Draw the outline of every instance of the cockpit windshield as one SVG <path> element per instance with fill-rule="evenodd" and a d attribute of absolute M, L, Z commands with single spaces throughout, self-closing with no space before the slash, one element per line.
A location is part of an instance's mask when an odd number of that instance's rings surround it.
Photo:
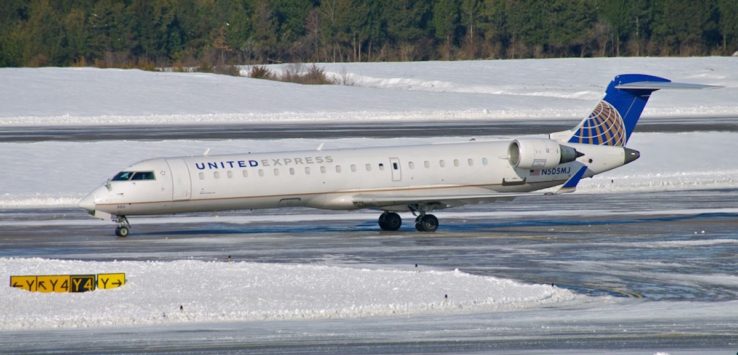
<path fill-rule="evenodd" d="M 150 171 L 146 172 L 135 172 L 131 180 L 153 180 L 155 179 L 154 172 Z"/>
<path fill-rule="evenodd" d="M 133 172 L 127 172 L 123 171 L 125 172 L 120 172 L 114 176 L 112 180 L 115 181 L 125 181 L 130 180 L 133 174 Z"/>
<path fill-rule="evenodd" d="M 145 180 L 155 180 L 155 175 L 153 171 L 141 172 L 132 172 L 124 171 L 120 172 L 113 177 L 112 181 L 119 181 L 138 180 L 136 181 Z"/>

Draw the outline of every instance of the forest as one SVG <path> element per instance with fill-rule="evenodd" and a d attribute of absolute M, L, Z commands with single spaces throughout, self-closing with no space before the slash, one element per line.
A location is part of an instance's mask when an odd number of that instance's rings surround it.
<path fill-rule="evenodd" d="M 394 61 L 575 57 L 731 55 L 738 50 L 738 0 L 371 0 L 119 0 L 3 0 L 0 4 L 0 66 L 80 66 L 152 68 L 159 67 L 208 67 L 230 64 L 262 64 L 296 62 Z"/>

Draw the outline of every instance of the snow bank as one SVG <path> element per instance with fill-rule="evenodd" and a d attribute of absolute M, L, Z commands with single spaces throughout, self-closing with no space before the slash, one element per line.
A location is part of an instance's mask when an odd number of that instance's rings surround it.
<path fill-rule="evenodd" d="M 592 193 L 617 192 L 640 192 L 727 188 L 738 188 L 738 155 L 728 152 L 738 152 L 738 133 L 730 132 L 645 133 L 640 133 L 636 130 L 627 146 L 641 152 L 641 158 L 635 162 L 612 171 L 581 182 L 578 191 Z"/>
<path fill-rule="evenodd" d="M 328 266 L 188 261 L 160 262 L 95 262 L 0 258 L 0 278 L 8 279 L 9 275 L 126 272 L 128 281 L 122 288 L 77 294 L 69 293 L 50 294 L 34 293 L 8 287 L 0 287 L 0 330 L 121 326 L 223 321 L 354 318 L 372 316 L 413 315 L 431 313 L 454 313 L 526 309 L 586 299 L 566 290 L 544 285 L 526 285 L 509 280 L 470 275 L 459 271 L 362 269 Z"/>
<path fill-rule="evenodd" d="M 319 64 L 331 75 L 351 85 L 303 85 L 213 74 L 150 72 L 135 70 L 81 68 L 0 68 L 0 126 L 41 125 L 162 124 L 199 124 L 269 122 L 306 122 L 409 121 L 532 118 L 577 118 L 586 116 L 602 95 L 607 84 L 616 74 L 637 72 L 664 76 L 673 80 L 726 86 L 708 93 L 678 90 L 659 92 L 646 109 L 645 116 L 721 116 L 738 114 L 738 61 L 729 57 L 708 57 L 704 58 L 613 58 L 390 63 L 353 63 Z M 286 66 L 271 66 L 277 72 Z"/>
<path fill-rule="evenodd" d="M 0 177 L 0 208 L 63 207 L 74 207 L 83 196 L 120 170 L 139 160 L 166 156 L 199 155 L 210 148 L 210 155 L 231 153 L 256 152 L 275 150 L 310 150 L 325 142 L 325 149 L 361 146 L 379 146 L 402 145 L 438 142 L 465 141 L 468 137 L 422 138 L 400 138 L 386 139 L 352 138 L 330 140 L 308 139 L 194 141 L 182 140 L 152 142 L 148 141 L 53 142 L 21 143 L 0 143 L 0 151 L 4 152 L 0 159 L 4 172 Z M 650 133 L 635 133 L 628 145 L 641 152 L 641 158 L 634 163 L 581 182 L 578 191 L 588 193 L 637 192 L 701 189 L 738 188 L 738 155 L 725 153 L 738 151 L 738 132 Z M 500 137 L 477 137 L 478 140 L 504 138 Z"/>

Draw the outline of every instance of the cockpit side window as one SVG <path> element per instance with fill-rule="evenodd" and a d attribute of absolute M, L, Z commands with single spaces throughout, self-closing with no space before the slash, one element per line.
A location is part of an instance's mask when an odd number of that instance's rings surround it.
<path fill-rule="evenodd" d="M 131 180 L 155 180 L 155 176 L 153 171 L 150 171 L 146 172 L 135 172 Z"/>
<path fill-rule="evenodd" d="M 128 181 L 134 173 L 132 172 L 122 171 L 124 172 L 120 172 L 114 176 L 112 180 L 115 181 Z"/>

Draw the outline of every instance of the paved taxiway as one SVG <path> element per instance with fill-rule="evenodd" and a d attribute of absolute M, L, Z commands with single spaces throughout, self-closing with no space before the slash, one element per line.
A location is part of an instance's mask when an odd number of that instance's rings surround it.
<path fill-rule="evenodd" d="M 569 129 L 578 124 L 580 120 L 545 119 L 547 120 L 498 120 L 451 122 L 418 122 L 362 123 L 348 124 L 342 123 L 308 124 L 302 123 L 270 124 L 219 124 L 185 125 L 70 126 L 16 127 L 0 127 L 0 142 L 75 141 L 124 140 L 207 139 L 257 139 L 364 137 L 377 138 L 404 137 L 451 136 L 473 136 L 543 134 Z M 673 118 L 645 118 L 638 126 L 638 132 L 680 132 L 703 131 L 738 131 L 738 120 L 734 117 L 675 117 Z"/>
<path fill-rule="evenodd" d="M 232 260 L 278 263 L 301 263 L 409 268 L 420 267 L 451 269 L 532 283 L 548 283 L 591 296 L 614 295 L 612 305 L 592 308 L 585 304 L 530 311 L 347 320 L 246 322 L 159 327 L 13 332 L 0 333 L 3 351 L 34 352 L 63 348 L 71 352 L 180 351 L 246 351 L 260 353 L 406 353 L 539 350 L 545 352 L 643 349 L 664 350 L 715 349 L 724 351 L 738 348 L 738 309 L 738 286 L 733 279 L 738 272 L 738 204 L 738 189 L 630 194 L 567 195 L 543 200 L 524 198 L 509 202 L 437 212 L 442 224 L 437 234 L 419 234 L 409 224 L 397 233 L 378 232 L 374 213 L 339 213 L 300 209 L 277 211 L 248 211 L 142 219 L 132 218 L 133 234 L 125 240 L 112 236 L 113 225 L 90 224 L 87 216 L 77 210 L 7 210 L 0 212 L 0 257 L 36 257 L 87 260 L 173 260 L 177 259 Z M 296 222 L 301 215 L 312 215 L 309 221 Z M 673 311 L 686 305 L 696 311 Z M 657 316 L 641 317 L 641 312 Z"/>

